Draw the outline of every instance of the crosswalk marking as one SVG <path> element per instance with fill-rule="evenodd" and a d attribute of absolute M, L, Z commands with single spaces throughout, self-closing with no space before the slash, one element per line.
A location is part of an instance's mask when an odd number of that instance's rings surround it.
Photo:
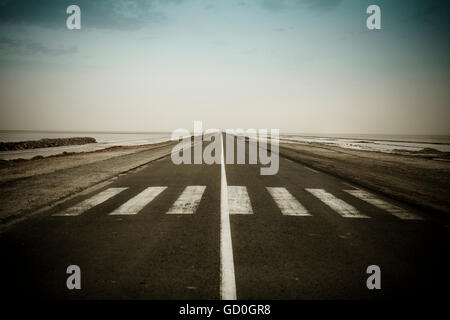
<path fill-rule="evenodd" d="M 90 209 L 93 207 L 98 205 L 113 197 L 128 188 L 124 187 L 122 188 L 110 188 L 103 191 L 85 200 L 74 206 L 69 208 L 62 212 L 54 215 L 55 216 L 77 216 Z"/>
<path fill-rule="evenodd" d="M 418 216 L 408 212 L 400 207 L 393 205 L 383 200 L 376 197 L 370 193 L 362 190 L 343 190 L 348 193 L 381 209 L 386 211 L 391 214 L 401 219 L 406 220 L 424 220 Z"/>
<path fill-rule="evenodd" d="M 341 190 L 351 195 L 403 220 L 423 220 L 425 219 L 404 209 L 379 198 L 375 195 L 360 189 L 348 190 Z M 147 205 L 169 187 L 165 186 L 159 186 L 157 187 L 148 187 L 141 192 L 112 211 L 108 215 L 136 215 Z M 311 216 L 307 209 L 284 187 L 266 187 L 268 192 L 275 202 L 283 215 L 288 216 Z M 187 186 L 165 214 L 194 214 L 198 207 L 203 196 L 206 186 Z M 356 208 L 323 189 L 306 188 L 306 190 L 344 218 L 371 218 L 359 212 Z M 254 213 L 248 191 L 246 186 L 226 186 L 227 192 L 227 212 L 232 215 L 243 214 L 252 214 Z M 79 203 L 60 212 L 53 214 L 53 216 L 77 216 L 117 195 L 129 187 L 117 187 L 115 188 L 109 188 Z"/>
<path fill-rule="evenodd" d="M 126 202 L 109 214 L 110 215 L 135 215 L 140 211 L 149 203 L 162 192 L 168 187 L 148 187 L 137 195 Z"/>
<path fill-rule="evenodd" d="M 228 198 L 229 214 L 253 214 L 253 212 L 246 186 L 228 186 Z"/>
<path fill-rule="evenodd" d="M 279 187 L 267 187 L 267 189 L 281 211 L 283 215 L 298 216 L 311 216 L 308 212 L 300 203 L 297 199 L 293 197 L 291 193 L 285 188 Z"/>
<path fill-rule="evenodd" d="M 340 215 L 345 218 L 369 218 L 369 217 L 360 213 L 357 209 L 331 194 L 322 189 L 305 189 L 319 199 L 336 212 Z"/>
<path fill-rule="evenodd" d="M 167 213 L 168 214 L 194 214 L 199 204 L 203 194 L 207 186 L 187 186 L 182 193 L 174 203 Z"/>

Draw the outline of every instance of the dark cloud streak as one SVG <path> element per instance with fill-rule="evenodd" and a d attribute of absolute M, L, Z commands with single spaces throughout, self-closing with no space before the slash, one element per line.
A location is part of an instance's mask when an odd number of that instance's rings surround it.
<path fill-rule="evenodd" d="M 60 48 L 53 48 L 45 45 L 39 42 L 33 41 L 20 40 L 4 37 L 0 38 L 0 51 L 4 51 L 10 54 L 21 55 L 34 55 L 39 54 L 53 56 L 58 56 L 62 55 L 71 54 L 77 52 L 77 47 L 75 46 L 68 48 L 58 47 Z"/>
<path fill-rule="evenodd" d="M 429 1 L 427 6 L 419 9 L 409 20 L 410 23 L 419 23 L 422 25 L 434 27 L 445 27 L 445 30 L 448 32 L 450 28 L 450 21 L 448 17 L 450 10 L 450 2 L 446 1 L 439 0 Z"/>
<path fill-rule="evenodd" d="M 321 11 L 331 11 L 335 9 L 343 0 L 262 0 L 261 4 L 263 8 L 269 11 L 276 12 L 287 10 L 292 10 L 302 8 L 308 8 L 312 10 Z"/>
<path fill-rule="evenodd" d="M 138 29 L 150 22 L 163 20 L 165 16 L 158 8 L 160 5 L 181 3 L 183 0 L 79 0 L 75 1 L 71 0 L 42 0 L 38 1 L 24 0 L 5 0 L 0 5 L 0 21 L 14 24 L 29 25 L 50 28 L 65 28 L 65 22 L 67 17 L 66 8 L 72 4 L 80 5 L 82 17 L 82 25 L 85 27 L 116 30 L 131 30 Z"/>

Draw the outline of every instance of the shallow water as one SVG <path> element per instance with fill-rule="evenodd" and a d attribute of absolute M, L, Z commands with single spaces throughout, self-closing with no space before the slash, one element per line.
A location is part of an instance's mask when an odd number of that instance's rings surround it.
<path fill-rule="evenodd" d="M 450 152 L 450 136 L 408 135 L 353 135 L 331 136 L 295 135 L 283 135 L 279 138 L 284 142 L 322 143 L 323 144 L 359 150 L 374 151 L 392 153 L 398 151 L 419 151 L 425 148 L 430 148 L 444 152 Z"/>
<path fill-rule="evenodd" d="M 170 133 L 103 133 L 81 132 L 41 132 L 21 131 L 2 131 L 0 134 L 0 142 L 12 142 L 38 140 L 45 138 L 58 138 L 81 137 L 91 137 L 96 139 L 97 143 L 78 145 L 24 150 L 4 151 L 0 152 L 0 159 L 4 160 L 8 160 L 21 158 L 26 159 L 30 159 L 36 156 L 47 156 L 59 154 L 65 152 L 79 152 L 94 151 L 116 146 L 131 146 L 158 143 L 170 140 Z"/>
<path fill-rule="evenodd" d="M 158 143 L 170 140 L 170 133 L 110 133 L 88 132 L 49 132 L 27 131 L 0 131 L 0 142 L 8 142 L 38 140 L 44 138 L 92 137 L 96 139 L 97 143 L 81 145 L 66 146 L 25 150 L 5 151 L 0 152 L 0 159 L 7 160 L 22 158 L 29 159 L 39 155 L 44 156 L 56 155 L 65 152 L 79 152 L 94 151 L 116 146 L 129 146 Z M 450 136 L 414 135 L 375 135 L 353 134 L 342 135 L 296 134 L 280 135 L 281 142 L 288 142 L 319 143 L 353 149 L 391 153 L 397 150 L 410 151 L 419 151 L 425 148 L 432 148 L 444 152 L 450 152 Z"/>

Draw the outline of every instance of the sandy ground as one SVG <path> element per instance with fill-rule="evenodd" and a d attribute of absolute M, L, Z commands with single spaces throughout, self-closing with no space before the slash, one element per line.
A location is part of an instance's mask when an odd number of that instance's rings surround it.
<path fill-rule="evenodd" d="M 347 149 L 312 143 L 308 144 L 280 144 L 280 154 L 318 170 L 324 171 L 366 188 L 380 192 L 389 197 L 407 202 L 435 215 L 441 214 L 447 216 L 450 212 L 450 162 L 430 158 L 411 155 L 403 155 Z"/>
<path fill-rule="evenodd" d="M 174 142 L 166 142 L 161 144 L 126 147 L 115 147 L 99 151 L 64 155 L 32 160 L 0 162 L 0 223 L 5 223 L 34 213 L 56 202 L 118 176 L 123 173 L 143 166 L 147 163 L 165 156 L 171 152 Z M 355 184 L 384 194 L 389 197 L 407 202 L 434 214 L 450 214 L 450 162 L 422 157 L 346 149 L 318 144 L 289 144 L 280 145 L 280 153 L 284 156 L 316 169 L 335 175 Z"/>
<path fill-rule="evenodd" d="M 16 160 L 0 161 L 0 184 L 9 181 L 21 178 L 23 178 L 54 172 L 59 170 L 72 168 L 125 155 L 134 153 L 145 150 L 149 150 L 169 144 L 165 142 L 163 143 L 135 146 L 119 146 L 91 152 L 87 152 L 68 154 L 62 154 L 55 156 L 44 157 L 28 160 Z"/>
<path fill-rule="evenodd" d="M 20 161 L 5 161 L 0 164 L 0 223 L 6 223 L 12 220 L 34 213 L 40 209 L 76 193 L 80 192 L 97 184 L 114 178 L 123 173 L 145 165 L 145 164 L 170 154 L 174 142 L 166 142 L 160 144 L 126 147 L 115 147 L 99 151 L 48 157 L 40 159 Z"/>

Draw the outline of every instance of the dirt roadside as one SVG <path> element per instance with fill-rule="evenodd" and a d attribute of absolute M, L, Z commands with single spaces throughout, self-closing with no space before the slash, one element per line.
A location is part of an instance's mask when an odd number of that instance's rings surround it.
<path fill-rule="evenodd" d="M 0 226 L 35 213 L 41 209 L 117 176 L 122 173 L 141 167 L 148 163 L 169 155 L 175 142 L 165 142 L 160 144 L 130 147 L 117 147 L 91 152 L 64 155 L 24 161 L 9 161 L 0 165 Z"/>
<path fill-rule="evenodd" d="M 450 217 L 450 162 L 408 155 L 391 154 L 379 152 L 355 150 L 320 144 L 290 144 L 281 143 L 280 148 L 280 154 L 285 157 L 321 171 L 328 173 L 365 188 L 379 192 L 388 197 L 405 202 L 420 208 L 425 212 L 446 218 Z"/>
<path fill-rule="evenodd" d="M 0 163 L 0 226 L 28 216 L 69 197 L 94 187 L 115 177 L 122 173 L 141 167 L 150 162 L 169 155 L 175 142 L 166 142 L 161 144 L 127 147 L 116 147 L 92 152 L 69 154 L 25 161 L 8 161 Z M 450 213 L 450 162 L 413 156 L 347 149 L 319 144 L 283 144 L 279 145 L 281 155 L 315 169 L 328 173 L 365 188 L 380 192 L 387 196 L 416 206 L 436 216 L 442 215 L 448 218 Z"/>

